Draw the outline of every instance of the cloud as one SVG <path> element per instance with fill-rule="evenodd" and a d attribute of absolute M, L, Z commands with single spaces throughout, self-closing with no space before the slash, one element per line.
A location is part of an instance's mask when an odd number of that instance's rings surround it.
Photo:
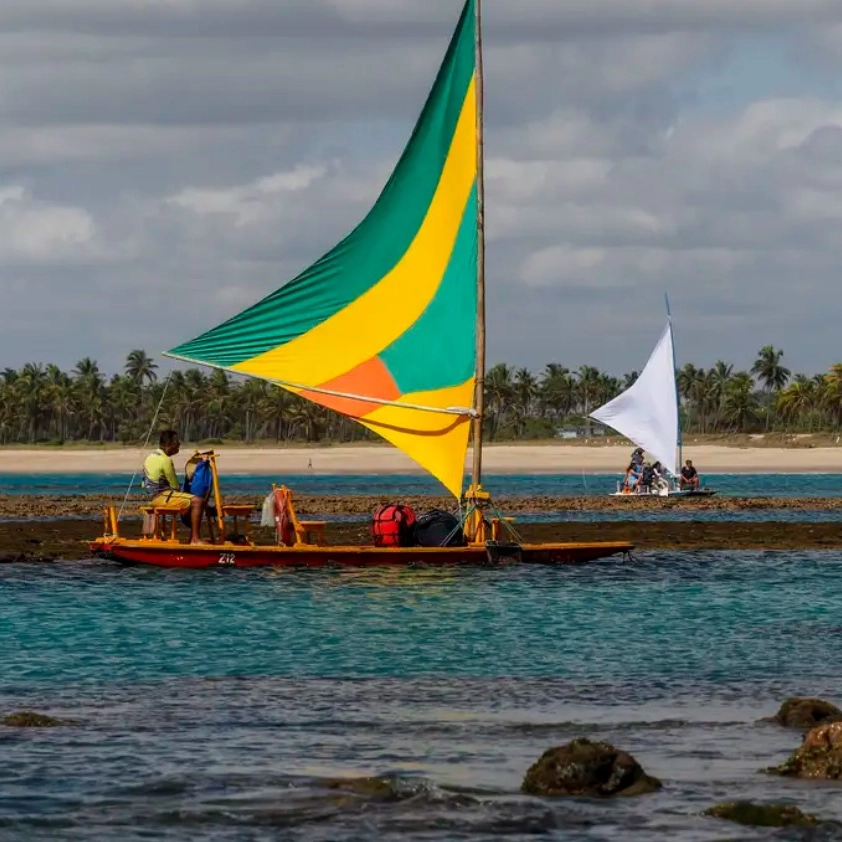
<path fill-rule="evenodd" d="M 68 262 L 89 259 L 97 253 L 96 244 L 97 227 L 92 216 L 82 208 L 37 201 L 21 186 L 0 187 L 0 264 L 18 263 L 37 264 Z"/>
<path fill-rule="evenodd" d="M 188 37 L 307 35 L 341 35 L 346 37 L 355 32 L 415 36 L 451 26 L 459 5 L 448 0 L 433 0 L 420 4 L 412 0 L 286 0 L 282 5 L 271 0 L 242 0 L 234 6 L 226 0 L 151 0 L 143 3 L 115 4 L 106 0 L 30 0 L 5 3 L 0 10 L 0 27 L 4 32 L 55 31 L 103 35 L 133 35 L 165 32 Z M 797 4 L 784 0 L 666 0 L 575 0 L 561 4 L 553 0 L 520 0 L 518 4 L 485 3 L 484 19 L 493 35 L 496 27 L 513 35 L 557 37 L 561 28 L 569 35 L 667 31 L 690 28 L 731 31 L 736 27 L 757 27 L 840 21 L 842 14 L 835 0 L 804 0 Z"/>
<path fill-rule="evenodd" d="M 290 171 L 276 173 L 259 179 L 249 184 L 223 190 L 208 190 L 189 188 L 164 200 L 169 203 L 192 211 L 200 216 L 217 215 L 228 217 L 237 228 L 258 222 L 269 214 L 276 215 L 283 201 L 287 202 L 287 210 L 294 214 L 296 209 L 295 194 L 303 192 L 317 180 L 325 176 L 327 169 L 323 166 L 299 166 Z"/>
<path fill-rule="evenodd" d="M 8 0 L 0 5 L 0 267 L 8 300 L 0 312 L 0 367 L 39 357 L 69 365 L 90 354 L 114 370 L 131 347 L 144 346 L 154 353 L 190 338 L 280 286 L 343 237 L 363 217 L 388 177 L 422 105 L 458 13 L 459 0 L 240 0 L 151 0 L 139 4 L 100 0 Z M 671 293 L 680 357 L 703 363 L 724 355 L 745 366 L 761 343 L 782 344 L 794 367 L 820 368 L 835 360 L 842 301 L 835 276 L 842 257 L 839 192 L 842 181 L 842 100 L 830 81 L 842 68 L 842 6 L 835 0 L 571 0 L 484 4 L 485 35 L 489 356 L 538 369 L 553 358 L 574 367 L 589 362 L 616 371 L 641 365 L 661 329 L 663 291 Z"/>

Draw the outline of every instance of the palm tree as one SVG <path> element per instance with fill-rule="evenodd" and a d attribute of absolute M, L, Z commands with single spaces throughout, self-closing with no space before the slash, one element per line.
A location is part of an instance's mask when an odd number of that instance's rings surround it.
<path fill-rule="evenodd" d="M 129 353 L 123 372 L 107 379 L 96 361 L 86 356 L 68 374 L 53 364 L 32 363 L 0 370 L 0 443 L 36 442 L 44 439 L 71 440 L 94 439 L 127 442 L 142 439 L 150 429 L 155 409 L 161 404 L 157 425 L 178 428 L 184 441 L 206 438 L 293 439 L 344 441 L 376 438 L 375 434 L 355 422 L 264 382 L 228 376 L 224 371 L 175 370 L 166 389 L 155 376 L 154 363 L 142 350 Z M 773 425 L 790 430 L 827 430 L 842 427 L 842 361 L 822 374 L 792 376 L 782 363 L 783 352 L 767 345 L 749 372 L 735 372 L 732 365 L 720 359 L 708 370 L 688 364 L 676 373 L 681 397 L 682 429 L 747 431 L 757 429 L 764 410 L 767 430 Z M 575 374 L 559 363 L 547 363 L 540 376 L 501 363 L 491 368 L 486 377 L 486 422 L 489 439 L 521 436 L 555 428 L 573 415 L 577 420 L 633 383 L 635 372 L 616 377 L 584 364 Z"/>
<path fill-rule="evenodd" d="M 131 380 L 140 385 L 146 382 L 154 382 L 157 378 L 156 370 L 158 366 L 146 353 L 143 349 L 134 349 L 127 356 L 124 370 L 126 374 Z"/>
<path fill-rule="evenodd" d="M 632 387 L 639 377 L 639 372 L 635 370 L 624 374 L 621 379 L 622 381 L 622 387 L 623 391 L 624 391 Z"/>
<path fill-rule="evenodd" d="M 775 403 L 775 409 L 781 418 L 791 423 L 799 421 L 804 418 L 809 418 L 815 405 L 817 388 L 815 382 L 803 374 L 797 374 L 789 385 L 777 393 Z M 808 423 L 812 427 L 811 419 Z"/>
<path fill-rule="evenodd" d="M 828 373 L 824 375 L 821 388 L 821 404 L 827 412 L 834 427 L 838 429 L 842 420 L 842 363 L 837 363 L 832 366 Z"/>
<path fill-rule="evenodd" d="M 27 426 L 29 443 L 33 443 L 37 440 L 39 427 L 42 421 L 45 407 L 46 372 L 40 363 L 26 363 L 21 371 L 20 375 L 14 382 L 15 389 L 23 406 L 23 411 Z"/>
<path fill-rule="evenodd" d="M 575 399 L 575 382 L 568 368 L 556 363 L 548 363 L 543 373 L 539 389 L 542 413 L 550 412 L 554 417 L 556 423 L 572 410 Z"/>
<path fill-rule="evenodd" d="M 489 430 L 489 441 L 494 439 L 506 415 L 514 396 L 513 371 L 505 364 L 501 363 L 494 366 L 486 373 L 485 382 L 485 413 L 488 420 Z"/>
<path fill-rule="evenodd" d="M 772 397 L 773 393 L 783 388 L 789 380 L 791 372 L 780 363 L 784 355 L 783 350 L 776 349 L 771 344 L 761 347 L 757 358 L 752 366 L 751 371 L 763 385 L 766 395 L 766 430 L 770 426 Z"/>
<path fill-rule="evenodd" d="M 768 392 L 783 388 L 789 380 L 791 372 L 780 363 L 784 355 L 783 350 L 776 349 L 771 344 L 761 347 L 757 358 L 752 366 L 751 371 L 760 381 Z"/>
<path fill-rule="evenodd" d="M 513 386 L 514 394 L 514 404 L 512 408 L 515 420 L 515 429 L 518 437 L 523 436 L 528 421 L 532 414 L 534 400 L 538 392 L 538 384 L 534 375 L 527 368 L 519 368 L 515 374 Z"/>
<path fill-rule="evenodd" d="M 576 373 L 577 381 L 577 392 L 582 408 L 582 414 L 585 419 L 586 436 L 590 437 L 592 429 L 590 414 L 591 408 L 599 403 L 598 395 L 600 387 L 600 382 L 602 375 L 598 368 L 592 366 L 582 365 Z"/>
<path fill-rule="evenodd" d="M 728 384 L 732 376 L 734 366 L 721 360 L 717 360 L 710 372 L 710 390 L 709 395 L 713 410 L 713 425 L 714 429 L 718 429 L 722 416 L 725 396 Z"/>
<path fill-rule="evenodd" d="M 759 408 L 751 375 L 746 372 L 737 372 L 730 380 L 726 391 L 723 410 L 724 420 L 730 423 L 734 431 L 746 430 L 751 428 L 756 422 Z"/>

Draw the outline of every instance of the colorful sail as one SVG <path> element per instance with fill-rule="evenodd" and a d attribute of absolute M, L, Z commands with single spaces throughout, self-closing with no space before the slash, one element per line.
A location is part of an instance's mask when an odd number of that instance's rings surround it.
<path fill-rule="evenodd" d="M 477 103 L 475 91 L 475 0 L 467 0 L 433 87 L 409 141 L 386 186 L 367 216 L 345 239 L 297 277 L 256 304 L 195 339 L 171 350 L 169 356 L 269 380 L 314 402 L 353 418 L 391 442 L 442 482 L 456 496 L 461 495 L 475 383 L 477 235 L 476 202 L 477 148 Z"/>

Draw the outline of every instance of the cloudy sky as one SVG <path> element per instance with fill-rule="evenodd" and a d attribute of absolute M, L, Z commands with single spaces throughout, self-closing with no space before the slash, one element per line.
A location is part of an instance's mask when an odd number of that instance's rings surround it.
<path fill-rule="evenodd" d="M 69 368 L 82 356 L 94 356 L 107 371 L 119 370 L 128 351 L 139 346 L 154 354 L 187 340 L 281 285 L 347 233 L 369 208 L 403 147 L 432 81 L 462 4 L 454 0 L 2 0 L 0 21 L 0 367 L 50 360 Z M 551 360 L 574 368 L 587 362 L 617 373 L 641 367 L 662 330 L 664 291 L 671 297 L 679 363 L 711 364 L 720 357 L 748 366 L 759 346 L 770 342 L 784 348 L 791 367 L 813 373 L 842 358 L 842 2 L 826 0 L 485 0 L 489 364 L 502 360 L 538 370 Z"/>

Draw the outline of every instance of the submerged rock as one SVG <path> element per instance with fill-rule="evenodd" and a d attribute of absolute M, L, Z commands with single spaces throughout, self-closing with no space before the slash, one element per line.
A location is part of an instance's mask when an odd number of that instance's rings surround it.
<path fill-rule="evenodd" d="M 778 766 L 767 768 L 767 772 L 785 776 L 809 779 L 842 780 L 842 721 L 817 726 L 808 732 L 802 743 L 785 762 Z"/>
<path fill-rule="evenodd" d="M 322 785 L 327 789 L 340 791 L 362 797 L 377 800 L 398 800 L 403 797 L 395 778 L 370 776 L 357 778 L 338 778 L 323 780 Z"/>
<path fill-rule="evenodd" d="M 634 757 L 606 742 L 595 742 L 582 737 L 563 746 L 548 749 L 527 771 L 521 789 L 528 794 L 544 796 L 579 796 L 602 797 L 639 795 L 657 791 L 662 785 L 659 780 L 646 774 Z"/>
<path fill-rule="evenodd" d="M 763 721 L 773 721 L 785 727 L 807 729 L 830 722 L 842 721 L 842 710 L 831 703 L 821 699 L 804 697 L 793 697 L 785 700 L 781 705 L 777 713 Z"/>
<path fill-rule="evenodd" d="M 743 801 L 721 803 L 706 810 L 702 814 L 746 825 L 762 827 L 782 827 L 794 825 L 813 825 L 819 823 L 815 816 L 805 813 L 793 805 L 773 804 L 759 804 Z"/>
<path fill-rule="evenodd" d="M 59 719 L 32 711 L 18 711 L 7 715 L 2 720 L 2 725 L 9 727 L 54 727 L 75 724 L 72 721 Z"/>

